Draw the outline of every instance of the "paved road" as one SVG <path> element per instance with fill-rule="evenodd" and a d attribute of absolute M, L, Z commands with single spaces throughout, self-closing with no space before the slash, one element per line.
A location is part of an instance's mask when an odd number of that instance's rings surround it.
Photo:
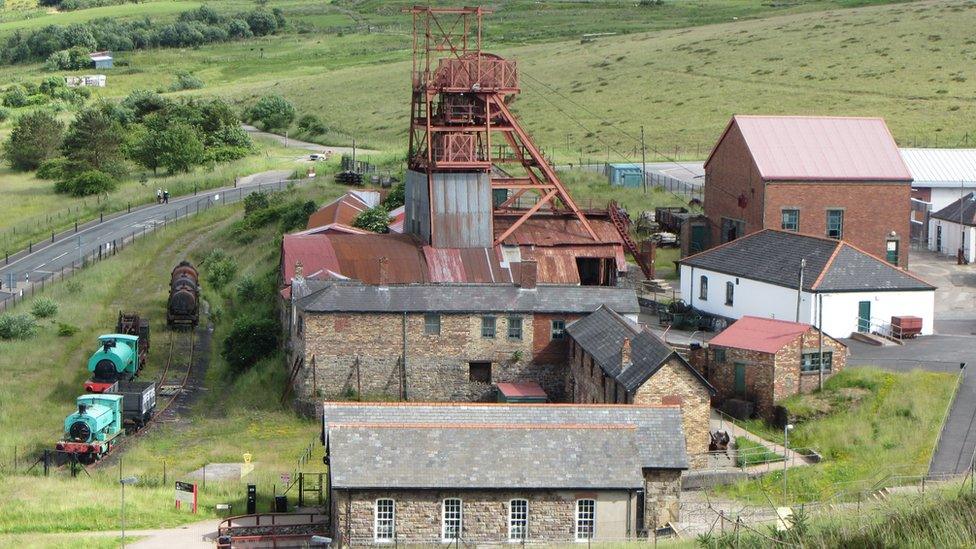
<path fill-rule="evenodd" d="M 28 282 L 34 283 L 48 278 L 63 268 L 70 268 L 73 263 L 80 263 L 82 257 L 101 247 L 106 250 L 110 249 L 111 243 L 136 233 L 152 230 L 153 227 L 186 215 L 191 215 L 212 205 L 237 202 L 252 192 L 277 188 L 278 184 L 289 176 L 291 172 L 286 170 L 273 170 L 242 178 L 236 188 L 232 186 L 209 190 L 198 194 L 171 198 L 168 204 L 151 204 L 82 229 L 76 233 L 57 238 L 54 243 L 35 244 L 33 253 L 20 253 L 10 257 L 9 265 L 0 264 L 0 279 L 3 283 L 0 292 L 0 300 L 8 299 L 13 293 L 22 290 Z M 9 287 L 12 280 L 15 287 Z"/>
<path fill-rule="evenodd" d="M 965 473 L 969 468 L 976 450 L 976 371 L 976 337 L 960 335 L 934 335 L 905 342 L 905 346 L 878 347 L 852 340 L 844 340 L 851 350 L 848 366 L 876 366 L 894 371 L 904 372 L 919 368 L 931 371 L 958 374 L 962 363 L 968 363 L 955 398 L 939 438 L 939 442 L 932 459 L 929 474 L 933 476 Z"/>
<path fill-rule="evenodd" d="M 261 131 L 255 127 L 250 125 L 242 124 L 242 128 L 254 137 L 264 138 L 273 140 L 289 148 L 303 149 L 313 152 L 335 154 L 345 154 L 350 153 L 354 150 L 352 147 L 334 146 L 329 146 L 297 140 L 277 134 Z M 369 149 L 355 148 L 357 155 L 361 153 L 365 154 L 377 152 Z"/>

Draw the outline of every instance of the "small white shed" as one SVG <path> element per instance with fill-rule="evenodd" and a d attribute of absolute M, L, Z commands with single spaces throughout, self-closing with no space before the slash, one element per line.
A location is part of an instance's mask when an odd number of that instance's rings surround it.
<path fill-rule="evenodd" d="M 821 327 L 823 332 L 835 338 L 850 337 L 853 332 L 889 333 L 892 329 L 892 317 L 911 316 L 922 318 L 922 335 L 933 334 L 935 287 L 912 274 L 843 241 L 768 229 L 735 240 L 679 261 L 681 295 L 685 301 L 699 311 L 735 320 L 747 315 L 801 322 Z"/>
<path fill-rule="evenodd" d="M 929 220 L 928 243 L 928 249 L 946 255 L 957 256 L 959 249 L 963 250 L 966 261 L 972 263 L 976 258 L 976 194 L 971 192 L 931 215 Z"/>

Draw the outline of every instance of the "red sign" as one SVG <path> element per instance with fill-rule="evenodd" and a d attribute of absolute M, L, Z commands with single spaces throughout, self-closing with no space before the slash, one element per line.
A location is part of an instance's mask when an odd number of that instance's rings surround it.
<path fill-rule="evenodd" d="M 188 483 L 177 481 L 175 484 L 175 505 L 176 509 L 182 509 L 184 504 L 190 507 L 193 514 L 197 513 L 197 505 L 198 491 L 196 483 Z"/>

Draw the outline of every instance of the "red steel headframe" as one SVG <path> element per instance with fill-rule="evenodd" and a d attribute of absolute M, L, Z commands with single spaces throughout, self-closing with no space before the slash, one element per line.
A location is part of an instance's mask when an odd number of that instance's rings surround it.
<path fill-rule="evenodd" d="M 492 189 L 507 189 L 512 195 L 494 209 L 495 213 L 521 214 L 517 221 L 496 238 L 494 244 L 499 244 L 528 219 L 545 206 L 554 212 L 566 209 L 576 216 L 592 240 L 599 240 L 585 215 L 578 207 L 551 167 L 506 104 L 506 97 L 519 93 L 517 66 L 515 62 L 482 51 L 482 17 L 492 11 L 481 7 L 437 8 L 426 6 L 416 6 L 403 10 L 413 17 L 413 53 L 411 123 L 409 135 L 408 163 L 409 169 L 428 174 L 428 186 L 432 185 L 432 174 L 440 172 L 479 171 L 491 174 L 493 162 L 517 162 L 524 170 L 524 177 L 490 176 Z M 526 193 L 538 194 L 537 202 L 526 210 L 513 208 L 513 204 Z M 492 133 L 500 133 L 504 143 L 493 154 Z"/>

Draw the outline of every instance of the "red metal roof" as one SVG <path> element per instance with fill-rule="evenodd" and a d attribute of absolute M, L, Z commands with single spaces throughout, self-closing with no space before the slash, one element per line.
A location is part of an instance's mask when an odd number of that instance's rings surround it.
<path fill-rule="evenodd" d="M 911 181 L 912 177 L 884 120 L 880 118 L 799 116 L 748 116 L 736 115 L 732 119 L 705 164 L 706 168 L 719 145 L 732 127 L 737 125 L 763 180 L 800 180 L 823 181 L 827 180 L 862 181 Z"/>
<path fill-rule="evenodd" d="M 709 346 L 719 346 L 750 350 L 768 353 L 775 353 L 811 328 L 810 324 L 749 316 L 744 316 L 709 341 Z"/>
<path fill-rule="evenodd" d="M 496 384 L 499 390 L 505 397 L 526 397 L 547 398 L 547 395 L 538 383 L 529 381 L 530 382 L 521 382 L 513 383 L 505 382 Z"/>
<path fill-rule="evenodd" d="M 307 225 L 308 229 L 334 224 L 352 225 L 354 219 L 365 210 L 378 204 L 380 199 L 380 193 L 376 191 L 350 191 L 334 201 L 322 207 L 310 216 Z"/>
<path fill-rule="evenodd" d="M 503 268 L 495 250 L 491 248 L 436 248 L 429 246 L 423 246 L 423 254 L 427 264 L 429 277 L 432 282 L 479 283 L 503 283 L 510 284 L 514 282 L 510 269 Z"/>

